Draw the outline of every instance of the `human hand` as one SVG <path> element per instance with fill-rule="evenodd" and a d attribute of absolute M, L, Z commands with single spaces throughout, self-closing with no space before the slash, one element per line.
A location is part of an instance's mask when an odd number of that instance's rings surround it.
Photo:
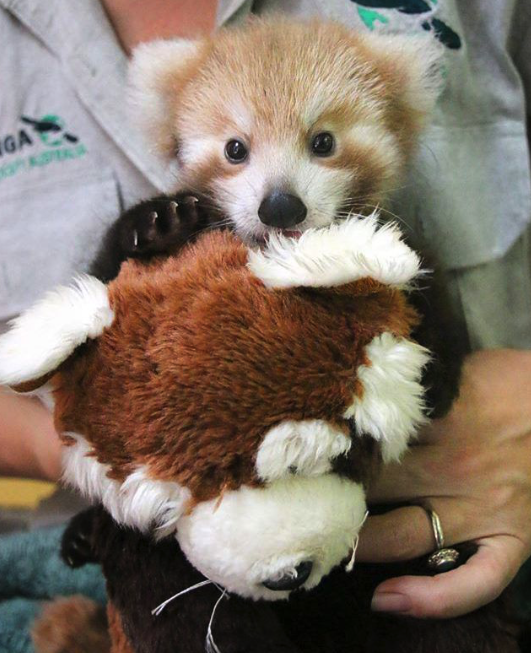
<path fill-rule="evenodd" d="M 17 394 L 6 388 L 0 387 L 0 475 L 16 476 L 55 481 L 59 478 L 61 470 L 61 446 L 59 438 L 54 428 L 52 415 L 39 400 L 33 397 Z"/>
<path fill-rule="evenodd" d="M 512 579 L 531 552 L 531 352 L 507 350 L 478 351 L 466 360 L 460 396 L 447 416 L 432 423 L 400 463 L 386 466 L 369 494 L 369 502 L 376 503 L 411 502 L 429 505 L 440 517 L 447 546 L 466 541 L 476 541 L 479 550 L 460 568 L 432 577 L 407 576 L 388 580 L 377 587 L 373 599 L 373 609 L 417 617 L 447 618 L 467 613 L 495 599 Z M 368 519 L 360 538 L 357 559 L 361 561 L 388 562 L 411 559 L 432 552 L 435 547 L 434 535 L 426 512 L 422 507 L 410 506 Z"/>

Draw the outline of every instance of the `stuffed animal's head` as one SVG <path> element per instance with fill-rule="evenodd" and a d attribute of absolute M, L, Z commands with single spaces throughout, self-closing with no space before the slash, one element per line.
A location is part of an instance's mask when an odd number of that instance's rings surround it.
<path fill-rule="evenodd" d="M 178 257 L 151 264 L 126 263 L 117 279 L 107 287 L 92 277 L 81 277 L 74 286 L 56 289 L 15 321 L 10 331 L 0 339 L 0 382 L 25 391 L 44 385 L 53 398 L 56 426 L 64 443 L 65 479 L 88 496 L 103 503 L 117 521 L 162 536 L 175 536 L 190 561 L 208 578 L 243 596 L 271 599 L 284 598 L 296 587 L 310 588 L 351 554 L 366 511 L 364 488 L 377 461 L 398 459 L 423 418 L 421 375 L 428 353 L 408 337 L 418 318 L 401 291 L 418 273 L 419 262 L 394 226 L 379 227 L 375 218 L 351 218 L 343 223 L 303 234 L 300 239 L 272 238 L 263 250 L 250 250 L 231 233 L 207 233 Z"/>

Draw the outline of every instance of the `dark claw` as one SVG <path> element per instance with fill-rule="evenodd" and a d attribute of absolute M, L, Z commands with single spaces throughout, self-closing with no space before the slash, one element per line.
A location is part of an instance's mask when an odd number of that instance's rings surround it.
<path fill-rule="evenodd" d="M 75 568 L 82 566 L 87 563 L 94 561 L 91 543 L 89 542 L 87 538 L 77 534 L 67 541 L 68 542 L 63 541 L 63 546 L 62 551 L 64 560 L 70 567 Z"/>
<path fill-rule="evenodd" d="M 89 509 L 75 516 L 69 523 L 63 535 L 61 545 L 61 555 L 65 563 L 72 568 L 78 568 L 89 562 L 96 562 L 93 550 L 92 539 L 94 513 L 93 509 Z"/>
<path fill-rule="evenodd" d="M 175 254 L 182 246 L 194 239 L 211 220 L 210 215 L 200 199 L 193 195 L 183 194 L 174 196 L 161 196 L 142 202 L 126 211 L 110 229 L 90 270 L 92 274 L 106 282 L 111 280 L 117 276 L 122 262 L 129 258 L 148 258 L 154 256 Z"/>
<path fill-rule="evenodd" d="M 130 210 L 122 219 L 121 237 L 126 255 L 141 256 L 147 256 L 168 253 L 185 243 L 191 235 L 196 231 L 199 220 L 197 208 L 198 200 L 191 196 L 185 196 L 179 200 L 165 198 L 159 198 L 145 202 Z"/>

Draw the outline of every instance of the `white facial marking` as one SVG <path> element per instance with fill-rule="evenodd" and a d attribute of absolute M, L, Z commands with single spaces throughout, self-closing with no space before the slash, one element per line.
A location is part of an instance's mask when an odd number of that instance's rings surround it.
<path fill-rule="evenodd" d="M 358 367 L 358 377 L 364 387 L 361 398 L 356 397 L 353 403 L 344 414 L 345 419 L 354 419 L 360 433 L 369 434 L 381 443 L 383 461 L 388 462 L 399 459 L 406 449 L 409 442 L 426 419 L 424 415 L 424 389 L 421 383 L 422 370 L 429 360 L 429 351 L 414 342 L 403 338 L 399 338 L 390 333 L 383 333 L 373 339 L 365 350 L 371 365 Z"/>
<path fill-rule="evenodd" d="M 279 235 L 272 236 L 264 249 L 259 251 L 249 251 L 248 267 L 255 276 L 262 280 L 265 285 L 272 288 L 304 287 L 324 287 L 337 286 L 369 277 L 388 285 L 401 286 L 411 281 L 419 272 L 420 261 L 416 253 L 402 241 L 402 235 L 396 226 L 390 223 L 380 227 L 376 214 L 366 218 L 355 216 L 322 229 L 306 231 L 298 240 Z"/>
<path fill-rule="evenodd" d="M 384 128 L 382 124 L 374 123 L 360 123 L 352 127 L 349 131 L 347 137 L 353 147 L 358 147 L 371 153 L 375 163 L 378 163 L 383 171 L 383 178 L 379 180 L 378 186 L 391 179 L 396 178 L 402 163 L 402 157 L 396 136 Z"/>
<path fill-rule="evenodd" d="M 236 127 L 236 132 L 228 138 L 237 138 L 247 140 L 247 135 L 251 133 L 253 128 L 253 114 L 243 98 L 235 94 L 231 96 L 230 103 L 227 104 L 227 111 L 231 117 L 232 121 Z"/>
<path fill-rule="evenodd" d="M 351 446 L 351 439 L 337 428 L 323 420 L 304 420 L 300 421 L 286 420 L 269 430 L 259 448 L 256 460 L 256 470 L 258 477 L 265 481 L 274 481 L 293 474 L 299 474 L 305 476 L 316 476 L 324 474 L 331 470 L 333 460 L 349 451 Z"/>
<path fill-rule="evenodd" d="M 113 322 L 114 314 L 110 307 L 107 287 L 94 277 L 84 275 L 77 278 L 71 286 L 63 286 L 49 292 L 37 303 L 12 321 L 10 330 L 0 338 L 0 384 L 13 385 L 37 379 L 54 370 L 73 353 L 76 348 L 88 339 L 96 338 Z"/>
<path fill-rule="evenodd" d="M 179 155 L 186 164 L 191 166 L 200 165 L 206 161 L 208 161 L 211 156 L 219 153 L 221 144 L 218 139 L 206 137 L 205 138 L 198 137 L 184 141 L 183 141 Z"/>
<path fill-rule="evenodd" d="M 183 513 L 191 496 L 190 492 L 177 483 L 150 478 L 148 469 L 144 466 L 140 466 L 121 483 L 108 477 L 110 466 L 99 462 L 95 457 L 91 456 L 92 448 L 84 437 L 75 433 L 66 433 L 76 440 L 76 444 L 64 448 L 63 459 L 64 470 L 63 477 L 70 485 L 79 489 L 84 496 L 101 502 L 118 523 L 137 528 L 145 532 L 155 527 L 156 537 L 163 537 L 175 531 L 177 521 Z"/>
<path fill-rule="evenodd" d="M 308 589 L 317 585 L 323 577 L 349 555 L 354 540 L 363 522 L 366 508 L 363 488 L 359 485 L 331 473 L 320 477 L 295 476 L 275 482 L 264 488 L 243 487 L 238 490 L 225 493 L 220 501 L 216 499 L 198 504 L 191 514 L 183 516 L 178 523 L 177 538 L 182 549 L 192 564 L 207 577 L 228 590 L 249 598 L 275 600 L 287 598 L 289 591 L 273 591 L 262 585 L 263 581 L 290 573 L 303 561 L 312 561 L 313 569 L 303 588 Z"/>
<path fill-rule="evenodd" d="M 261 222 L 258 215 L 260 204 L 271 191 L 280 188 L 299 197 L 306 207 L 308 212 L 305 220 L 292 228 L 303 231 L 312 228 L 329 225 L 335 218 L 342 205 L 353 178 L 351 170 L 333 169 L 322 165 L 308 154 L 301 154 L 296 144 L 287 139 L 282 145 L 262 145 L 250 151 L 249 160 L 240 166 L 238 174 L 214 182 L 214 196 L 234 224 L 239 235 L 243 238 L 251 241 L 262 238 L 272 230 Z"/>

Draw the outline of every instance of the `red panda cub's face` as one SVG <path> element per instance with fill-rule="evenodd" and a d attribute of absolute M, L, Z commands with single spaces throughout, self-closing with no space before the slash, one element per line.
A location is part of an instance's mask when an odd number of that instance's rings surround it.
<path fill-rule="evenodd" d="M 439 54 L 427 39 L 355 34 L 335 23 L 294 23 L 279 20 L 251 23 L 242 28 L 223 30 L 210 39 L 195 41 L 160 41 L 140 46 L 131 65 L 131 80 L 141 126 L 161 153 L 174 162 L 179 187 L 207 195 L 236 232 L 248 242 L 260 243 L 273 231 L 281 230 L 292 235 L 310 228 L 323 227 L 343 217 L 350 211 L 369 212 L 397 185 L 424 121 L 436 98 L 437 82 L 434 65 Z"/>

